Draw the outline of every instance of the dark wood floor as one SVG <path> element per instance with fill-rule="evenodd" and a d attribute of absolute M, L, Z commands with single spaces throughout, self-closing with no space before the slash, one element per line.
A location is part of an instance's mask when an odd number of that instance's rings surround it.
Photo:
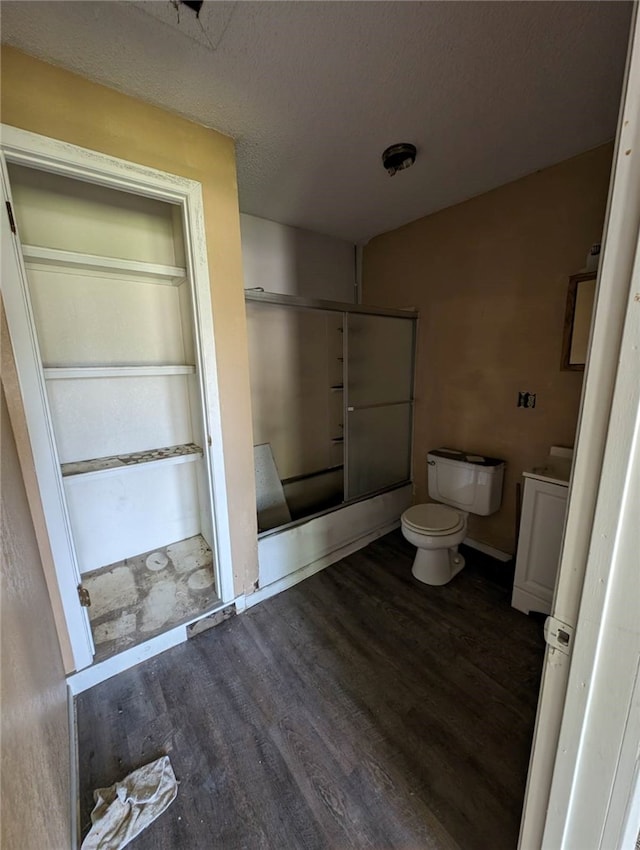
<path fill-rule="evenodd" d="M 471 563 L 448 587 L 428 588 L 410 577 L 413 550 L 396 532 L 255 608 L 77 697 L 83 828 L 88 829 L 92 789 L 110 783 L 161 754 L 169 753 L 180 784 L 177 801 L 132 844 L 138 850 L 367 848 L 515 850 L 544 648 L 540 623 L 509 608 L 510 592 L 487 578 L 480 565 Z"/>

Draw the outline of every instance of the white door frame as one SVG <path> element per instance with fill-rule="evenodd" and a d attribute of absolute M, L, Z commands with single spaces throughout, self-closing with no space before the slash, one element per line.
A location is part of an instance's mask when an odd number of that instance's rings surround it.
<path fill-rule="evenodd" d="M 630 387 L 623 397 L 623 374 L 634 355 L 628 346 L 635 332 L 635 346 L 640 346 L 632 315 L 640 306 L 634 299 L 638 284 L 633 278 L 640 223 L 640 26 L 637 15 L 632 22 L 626 80 L 622 98 L 607 212 L 589 359 L 586 371 L 562 552 L 552 614 L 576 633 L 569 650 L 547 646 L 519 843 L 520 850 L 601 848 L 607 850 L 630 845 L 600 843 L 605 827 L 592 833 L 587 843 L 578 843 L 576 794 L 598 789 L 603 801 L 613 800 L 612 775 L 601 762 L 596 774 L 586 775 L 589 754 L 584 747 L 597 722 L 612 755 L 634 752 L 629 736 L 622 745 L 621 730 L 601 714 L 592 714 L 601 698 L 614 699 L 603 674 L 599 652 L 616 633 L 615 617 L 628 617 L 623 598 L 616 596 L 620 581 L 633 593 L 632 574 L 620 572 L 623 544 L 630 529 L 628 473 L 637 461 L 632 437 L 638 402 Z M 630 644 L 618 644 L 626 659 L 614 666 L 622 700 L 631 699 L 623 682 L 625 665 L 633 662 Z M 603 561 L 601 534 L 606 534 L 612 547 L 608 564 Z M 633 807 L 629 805 L 624 816 L 627 830 L 632 832 Z M 608 831 L 614 828 L 609 815 L 596 805 L 590 812 L 608 818 Z M 614 469 L 621 474 L 613 482 L 611 476 Z M 594 820 L 584 819 L 594 828 Z"/>
<path fill-rule="evenodd" d="M 182 212 L 187 272 L 192 285 L 195 340 L 202 394 L 204 422 L 210 445 L 207 451 L 214 527 L 214 549 L 218 594 L 224 603 L 234 599 L 232 562 L 218 381 L 201 183 L 10 126 L 1 125 L 0 154 L 4 199 L 12 201 L 6 163 L 14 163 L 178 205 Z M 77 591 L 80 575 L 67 511 L 29 295 L 19 236 L 11 233 L 7 215 L 2 211 L 2 292 L 28 426 L 42 503 L 76 671 L 89 666 L 93 660 L 93 643 L 86 610 L 80 606 Z"/>
<path fill-rule="evenodd" d="M 588 847 L 594 850 L 618 850 L 624 832 L 635 831 L 632 847 L 640 829 L 639 811 L 632 813 L 640 766 L 640 238 L 639 234 L 612 408 L 609 429 L 574 644 L 542 847 L 548 850 L 570 850 Z"/>

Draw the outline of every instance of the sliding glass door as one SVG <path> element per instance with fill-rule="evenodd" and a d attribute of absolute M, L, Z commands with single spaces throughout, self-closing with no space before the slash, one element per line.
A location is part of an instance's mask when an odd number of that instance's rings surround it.
<path fill-rule="evenodd" d="M 410 480 L 411 474 L 412 413 L 413 403 L 414 320 L 410 319 L 350 312 L 346 317 L 346 450 L 345 499 L 358 498 Z"/>
<path fill-rule="evenodd" d="M 359 499 L 411 480 L 411 458 L 415 314 L 336 302 L 312 301 L 269 293 L 246 293 L 254 432 L 258 525 L 263 533 L 340 506 L 345 501 Z"/>

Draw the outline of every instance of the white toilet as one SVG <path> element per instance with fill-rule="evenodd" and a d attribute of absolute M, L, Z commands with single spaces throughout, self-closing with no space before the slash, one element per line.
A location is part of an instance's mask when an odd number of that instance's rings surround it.
<path fill-rule="evenodd" d="M 466 536 L 468 514 L 489 515 L 500 509 L 504 468 L 504 461 L 494 458 L 484 457 L 446 448 L 439 448 L 428 453 L 428 493 L 439 503 L 420 504 L 407 509 L 401 516 L 402 533 L 408 541 L 417 547 L 412 573 L 421 582 L 431 585 L 443 585 L 450 581 L 464 566 L 464 559 L 458 552 L 458 546 Z"/>

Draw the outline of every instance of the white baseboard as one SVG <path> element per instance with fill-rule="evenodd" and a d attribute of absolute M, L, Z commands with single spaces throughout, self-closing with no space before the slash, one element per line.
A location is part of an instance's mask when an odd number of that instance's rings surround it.
<path fill-rule="evenodd" d="M 382 536 L 400 527 L 399 521 L 395 521 L 363 536 L 294 572 L 266 586 L 259 589 L 252 594 L 245 597 L 247 609 L 266 600 L 293 586 L 316 573 L 367 545 Z"/>
<path fill-rule="evenodd" d="M 231 604 L 235 605 L 237 615 L 238 614 L 243 613 L 246 609 L 247 605 L 246 600 L 246 594 L 241 594 L 235 598 Z"/>
<path fill-rule="evenodd" d="M 76 695 L 118 674 L 187 640 L 186 625 L 181 625 L 140 644 L 73 674 L 67 678 L 67 683 L 73 694 Z"/>
<path fill-rule="evenodd" d="M 512 607 L 527 615 L 533 612 L 549 615 L 551 611 L 552 602 L 551 598 L 544 599 L 521 588 L 514 586 L 512 594 Z"/>
<path fill-rule="evenodd" d="M 471 538 L 464 538 L 463 544 L 486 554 L 502 562 L 506 562 L 512 559 L 513 555 L 478 541 L 476 541 Z"/>

